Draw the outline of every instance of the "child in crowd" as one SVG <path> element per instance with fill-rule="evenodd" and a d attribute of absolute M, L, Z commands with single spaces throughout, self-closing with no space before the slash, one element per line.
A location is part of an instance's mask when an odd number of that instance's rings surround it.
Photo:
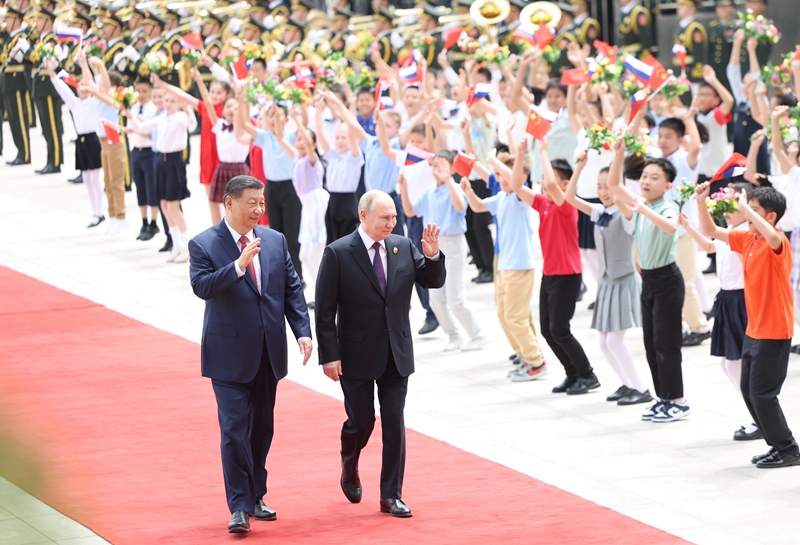
<path fill-rule="evenodd" d="M 164 99 L 164 113 L 146 121 L 140 121 L 128 111 L 125 112 L 131 126 L 139 132 L 156 131 L 154 139 L 155 147 L 158 151 L 155 157 L 155 173 L 158 195 L 173 241 L 173 248 L 167 262 L 183 263 L 189 260 L 187 228 L 180 201 L 191 196 L 187 187 L 186 166 L 183 155 L 188 143 L 188 135 L 196 126 L 196 119 L 181 108 L 181 104 L 174 93 L 167 93 Z"/>
<path fill-rule="evenodd" d="M 578 213 L 576 208 L 565 201 L 564 191 L 573 173 L 569 163 L 562 159 L 556 159 L 551 163 L 548 154 L 548 138 L 539 141 L 540 156 L 543 167 L 542 188 L 543 194 L 537 194 L 524 185 L 524 177 L 521 169 L 515 169 L 511 184 L 517 196 L 540 214 L 539 234 L 544 264 L 539 298 L 540 326 L 543 336 L 566 371 L 566 377 L 561 384 L 553 388 L 553 393 L 584 394 L 599 387 L 600 383 L 580 343 L 571 332 L 570 324 L 581 289 L 582 271 L 578 241 Z M 520 144 L 518 155 L 527 151 L 527 142 Z"/>
<path fill-rule="evenodd" d="M 731 112 L 734 106 L 734 99 L 732 95 L 718 79 L 714 70 L 710 65 L 705 65 L 703 69 L 703 75 L 705 82 L 700 85 L 697 101 L 698 114 L 696 120 L 708 130 L 708 143 L 703 146 L 700 153 L 698 181 L 703 182 L 708 181 L 726 161 L 729 155 L 728 145 L 727 128 L 733 117 Z"/>
<path fill-rule="evenodd" d="M 92 218 L 87 227 L 91 228 L 95 227 L 105 220 L 102 203 L 103 199 L 103 190 L 100 179 L 101 167 L 101 146 L 98 136 L 99 117 L 98 112 L 99 101 L 92 96 L 84 85 L 79 85 L 77 92 L 77 97 L 65 82 L 56 76 L 52 64 L 48 63 L 47 68 L 48 74 L 56 90 L 73 116 L 77 135 L 75 143 L 75 166 L 81 173 L 87 190 L 92 211 Z"/>
<path fill-rule="evenodd" d="M 151 99 L 156 109 L 154 117 L 164 113 L 164 98 L 166 93 L 163 88 L 152 87 Z M 169 231 L 168 224 L 159 200 L 159 208 L 163 226 L 165 231 L 166 239 L 165 244 L 159 249 L 159 253 L 166 252 L 171 252 L 173 248 L 173 244 L 172 237 Z M 153 158 L 152 168 L 154 184 L 156 184 L 156 198 L 158 201 L 158 189 L 155 180 L 155 162 L 158 157 L 158 151 L 154 137 L 155 133 L 153 130 L 150 134 L 153 144 L 152 146 Z"/>
<path fill-rule="evenodd" d="M 610 173 L 609 167 L 601 169 L 597 178 L 596 190 L 600 203 L 591 203 L 577 196 L 577 187 L 588 159 L 585 153 L 579 156 L 575 171 L 566 190 L 566 201 L 591 218 L 601 272 L 591 328 L 598 330 L 600 347 L 609 364 L 622 382 L 622 386 L 605 399 L 620 405 L 629 405 L 650 402 L 652 398 L 636 368 L 633 357 L 625 345 L 624 338 L 626 330 L 641 326 L 641 281 L 636 271 L 632 252 L 635 223 L 633 212 L 628 204 L 615 198 L 609 187 L 608 180 Z M 614 176 L 620 176 L 621 172 L 615 172 Z"/>
<path fill-rule="evenodd" d="M 636 215 L 634 237 L 642 279 L 641 303 L 643 338 L 657 400 L 642 416 L 642 420 L 660 423 L 677 421 L 691 414 L 691 410 L 684 396 L 681 363 L 682 311 L 685 287 L 681 273 L 676 263 L 678 216 L 678 209 L 664 198 L 675 180 L 676 171 L 671 162 L 658 158 L 648 158 L 639 181 L 641 198 L 624 187 L 621 173 L 625 157 L 624 139 L 618 139 L 614 146 L 615 155 L 607 181 L 617 202 L 627 204 Z"/>
<path fill-rule="evenodd" d="M 547 373 L 547 367 L 540 349 L 531 317 L 530 307 L 534 283 L 533 246 L 530 229 L 531 207 L 520 199 L 512 190 L 510 182 L 513 172 L 509 166 L 519 169 L 523 177 L 527 176 L 529 169 L 525 146 L 521 146 L 522 153 L 518 148 L 516 159 L 505 151 L 489 158 L 488 163 L 496 172 L 492 173 L 481 163 L 476 161 L 472 170 L 487 182 L 488 187 L 499 183 L 500 191 L 491 197 L 480 199 L 467 178 L 462 178 L 461 187 L 467 196 L 470 208 L 477 212 L 490 212 L 496 220 L 498 253 L 495 257 L 495 297 L 498 319 L 503 330 L 515 353 L 520 356 L 521 366 L 508 374 L 513 383 L 538 379 Z"/>
<path fill-rule="evenodd" d="M 741 390 L 750 413 L 771 449 L 765 454 L 756 456 L 750 461 L 760 468 L 774 468 L 800 465 L 800 451 L 783 414 L 778 397 L 786 376 L 793 332 L 793 305 L 790 280 L 792 269 L 792 249 L 787 237 L 774 226 L 786 211 L 786 198 L 772 187 L 763 187 L 752 190 L 749 195 L 743 188 L 737 206 L 746 219 L 749 227 L 748 231 L 730 231 L 715 225 L 706 207 L 698 206 L 702 228 L 705 234 L 730 245 L 731 250 L 742 256 L 744 280 L 744 294 L 748 320 L 742 352 Z M 705 200 L 709 193 L 709 183 L 704 183 L 697 188 L 697 200 Z"/>
<path fill-rule="evenodd" d="M 374 92 L 368 88 L 361 88 L 357 91 L 354 109 L 357 122 L 367 135 L 372 136 L 376 136 L 376 104 Z"/>
<path fill-rule="evenodd" d="M 153 141 L 150 134 L 136 132 L 130 127 L 124 127 L 130 144 L 131 172 L 133 181 L 136 185 L 137 198 L 142 220 L 142 225 L 137 240 L 150 240 L 160 231 L 157 225 L 156 218 L 159 212 L 159 201 L 156 188 L 154 165 Z M 151 99 L 152 93 L 152 87 L 149 79 L 138 79 L 134 87 L 137 94 L 137 102 L 131 107 L 131 113 L 143 122 L 155 116 L 157 108 Z"/>
<path fill-rule="evenodd" d="M 448 256 L 449 274 L 444 286 L 440 289 L 430 290 L 430 305 L 449 339 L 444 351 L 460 350 L 464 351 L 479 350 L 489 341 L 483 334 L 475 315 L 466 305 L 464 272 L 467 256 L 467 248 L 465 239 L 467 198 L 452 178 L 452 165 L 455 153 L 444 150 L 436 153 L 432 161 L 432 167 L 436 185 L 425 189 L 420 197 L 412 204 L 409 197 L 404 176 L 399 175 L 397 182 L 401 190 L 402 206 L 407 216 L 420 216 L 424 224 L 431 223 L 435 224 L 441 229 L 440 246 L 441 252 Z M 462 347 L 462 340 L 453 318 L 454 314 L 470 337 L 470 341 Z"/>

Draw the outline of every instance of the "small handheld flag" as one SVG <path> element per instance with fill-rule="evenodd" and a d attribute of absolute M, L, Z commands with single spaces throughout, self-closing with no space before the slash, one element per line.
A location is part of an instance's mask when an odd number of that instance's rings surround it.
<path fill-rule="evenodd" d="M 56 33 L 58 43 L 62 44 L 65 43 L 73 43 L 82 44 L 82 31 L 80 28 L 64 27 L 60 27 Z"/>
<path fill-rule="evenodd" d="M 248 77 L 249 70 L 245 60 L 247 60 L 244 53 L 239 56 L 236 62 L 232 65 L 232 69 L 234 74 L 237 79 L 242 80 Z"/>
<path fill-rule="evenodd" d="M 628 55 L 623 62 L 625 68 L 640 81 L 646 85 L 650 85 L 650 81 L 654 68 L 650 65 L 638 59 L 632 55 Z"/>
<path fill-rule="evenodd" d="M 180 40 L 182 46 L 194 50 L 199 51 L 203 51 L 203 39 L 202 35 L 198 32 L 192 32 L 182 36 Z"/>
<path fill-rule="evenodd" d="M 576 68 L 570 69 L 564 71 L 561 78 L 561 85 L 581 85 L 590 81 L 590 78 L 588 70 L 580 68 Z"/>
<path fill-rule="evenodd" d="M 121 142 L 120 137 L 120 130 L 121 130 L 119 125 L 110 121 L 103 119 L 102 124 L 105 130 L 105 135 L 106 139 L 109 144 L 118 144 Z"/>
<path fill-rule="evenodd" d="M 474 86 L 470 88 L 467 100 L 467 105 L 470 106 L 479 100 L 485 98 L 489 96 L 492 90 L 491 84 L 487 83 L 479 83 Z"/>
<path fill-rule="evenodd" d="M 463 177 L 469 177 L 477 158 L 473 155 L 467 154 L 462 151 L 459 151 L 453 163 L 453 167 L 454 171 Z"/>
<path fill-rule="evenodd" d="M 404 164 L 407 165 L 415 164 L 420 162 L 426 160 L 433 158 L 435 154 L 427 149 L 417 147 L 409 145 L 406 152 L 406 156 Z"/>
<path fill-rule="evenodd" d="M 631 101 L 630 112 L 628 123 L 631 123 L 633 119 L 642 107 L 648 100 L 648 94 L 643 90 L 639 90 L 631 97 Z"/>
<path fill-rule="evenodd" d="M 464 27 L 458 26 L 447 30 L 445 36 L 444 44 L 443 49 L 446 51 L 450 49 L 457 43 L 461 36 L 464 32 Z"/>
<path fill-rule="evenodd" d="M 417 62 L 413 62 L 409 66 L 400 68 L 398 74 L 401 81 L 406 84 L 415 83 L 422 81 L 422 71 L 418 67 Z"/>
<path fill-rule="evenodd" d="M 678 44 L 674 44 L 672 48 L 672 52 L 678 59 L 680 63 L 683 72 L 685 73 L 686 67 L 686 62 L 687 52 L 686 48 L 682 45 Z"/>
<path fill-rule="evenodd" d="M 554 31 L 549 28 L 548 26 L 541 22 L 538 27 L 535 31 L 533 35 L 534 35 L 535 42 L 538 48 L 543 49 L 553 41 L 555 37 Z"/>
<path fill-rule="evenodd" d="M 548 111 L 538 109 L 532 107 L 530 112 L 528 121 L 526 127 L 526 132 L 536 139 L 540 140 L 549 133 L 552 127 L 552 123 L 558 118 L 558 114 Z"/>
<path fill-rule="evenodd" d="M 78 87 L 78 82 L 72 76 L 62 69 L 57 75 L 57 77 L 76 90 Z"/>
<path fill-rule="evenodd" d="M 595 49 L 601 54 L 607 58 L 611 64 L 616 63 L 617 57 L 617 51 L 616 47 L 612 46 L 607 43 L 600 40 L 595 40 L 593 43 Z"/>

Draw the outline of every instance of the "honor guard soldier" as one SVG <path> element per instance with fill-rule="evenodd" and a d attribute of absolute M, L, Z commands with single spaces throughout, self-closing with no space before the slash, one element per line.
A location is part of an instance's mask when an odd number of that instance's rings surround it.
<path fill-rule="evenodd" d="M 182 36 L 181 30 L 179 26 L 180 16 L 177 12 L 167 9 L 163 12 L 162 17 L 165 21 L 164 34 L 164 49 L 169 57 L 172 59 L 175 65 L 181 60 L 182 56 L 181 52 L 183 47 L 181 40 Z M 179 86 L 179 78 L 177 70 L 174 70 L 158 75 L 167 83 L 174 86 Z"/>
<path fill-rule="evenodd" d="M 66 70 L 74 79 L 79 80 L 82 75 L 80 64 L 77 59 L 81 48 L 79 43 L 73 43 L 69 45 L 69 51 L 68 58 L 64 65 Z M 87 35 L 91 30 L 93 22 L 90 18 L 79 11 L 76 11 L 73 16 L 70 22 L 70 27 L 80 29 L 84 40 L 86 39 Z"/>
<path fill-rule="evenodd" d="M 163 49 L 164 41 L 163 43 L 162 34 L 167 21 L 152 13 L 148 13 L 143 21 L 143 31 L 147 40 L 142 48 L 133 56 L 132 60 L 134 64 L 134 71 L 137 77 L 150 78 L 150 70 L 144 60 L 147 54 Z"/>
<path fill-rule="evenodd" d="M 123 31 L 123 41 L 137 51 L 147 42 L 143 32 L 143 22 L 146 14 L 134 7 L 130 9 L 128 16 L 127 15 L 126 27 Z M 122 20 L 126 20 L 124 16 Z"/>
<path fill-rule="evenodd" d="M 431 69 L 440 69 L 438 62 L 437 57 L 442 50 L 444 45 L 444 40 L 441 31 L 438 30 L 439 24 L 439 18 L 443 13 L 440 8 L 427 4 L 423 4 L 422 11 L 418 17 L 419 30 L 424 36 L 428 43 L 424 40 L 419 50 L 426 62 L 427 66 Z"/>
<path fill-rule="evenodd" d="M 350 34 L 348 29 L 350 20 L 354 13 L 345 8 L 335 8 L 332 20 L 330 45 L 332 53 L 340 53 L 344 54 L 347 39 Z"/>
<path fill-rule="evenodd" d="M 262 22 L 254 16 L 253 17 L 252 12 L 250 17 L 242 23 L 241 30 L 241 39 L 246 42 L 252 42 L 258 44 L 262 44 L 262 35 L 269 32 Z"/>
<path fill-rule="evenodd" d="M 373 15 L 374 23 L 374 31 L 376 35 L 376 46 L 375 50 L 377 54 L 386 64 L 391 65 L 397 61 L 397 46 L 403 39 L 394 33 L 394 13 L 384 8 L 382 8 Z M 367 65 L 373 72 L 377 69 L 369 53 L 366 59 L 364 59 Z"/>
<path fill-rule="evenodd" d="M 273 0 L 267 3 L 267 15 L 271 16 L 276 22 L 287 21 L 290 17 L 290 10 L 291 6 L 284 0 Z"/>
<path fill-rule="evenodd" d="M 762 68 L 768 62 L 771 55 L 772 48 L 772 44 L 759 41 L 756 51 L 756 56 Z M 747 0 L 745 6 L 747 10 L 751 10 L 755 16 L 762 15 L 767 5 L 767 0 Z M 745 47 L 743 47 L 740 59 L 742 74 L 747 74 L 749 71 L 749 56 Z"/>
<path fill-rule="evenodd" d="M 638 59 L 643 59 L 651 55 L 655 44 L 653 22 L 650 10 L 642 5 L 642 0 L 619 0 L 620 6 L 617 19 L 617 44 L 622 53 L 635 55 Z"/>
<path fill-rule="evenodd" d="M 557 25 L 557 31 L 553 43 L 554 47 L 560 50 L 561 54 L 558 60 L 550 66 L 549 74 L 553 77 L 559 77 L 566 70 L 572 67 L 571 63 L 567 58 L 567 49 L 570 43 L 577 45 L 578 41 L 575 33 L 575 29 L 573 17 L 573 9 L 571 5 L 558 3 L 558 7 L 562 10 L 562 16 Z"/>
<path fill-rule="evenodd" d="M 715 10 L 717 18 L 711 21 L 708 28 L 709 50 L 709 63 L 714 69 L 717 79 L 729 89 L 729 83 L 727 77 L 726 68 L 730 60 L 732 45 L 731 41 L 735 30 L 735 9 L 732 0 L 716 0 Z"/>
<path fill-rule="evenodd" d="M 62 101 L 51 81 L 46 68 L 42 66 L 43 62 L 34 46 L 29 52 L 28 57 L 34 67 L 31 95 L 41 121 L 42 131 L 47 147 L 47 164 L 41 169 L 35 171 L 40 174 L 60 173 L 63 160 L 63 148 Z M 48 44 L 55 49 L 58 45 L 57 35 L 53 31 L 53 24 L 55 20 L 55 13 L 40 7 L 36 17 L 36 27 L 39 31 L 39 44 Z"/>
<path fill-rule="evenodd" d="M 707 63 L 708 49 L 708 35 L 704 26 L 696 20 L 696 12 L 697 0 L 677 0 L 677 13 L 680 20 L 673 37 L 673 44 L 685 47 L 686 51 L 686 77 L 693 83 L 703 83 L 703 65 Z M 672 65 L 675 73 L 682 68 L 678 57 L 673 56 Z M 692 97 L 687 94 L 688 99 Z"/>
<path fill-rule="evenodd" d="M 305 23 L 290 18 L 284 25 L 283 36 L 282 42 L 285 46 L 284 54 L 280 60 L 285 63 L 291 63 L 302 60 L 306 60 L 308 56 L 307 52 L 303 46 L 302 43 L 306 36 L 307 27 Z M 292 76 L 292 69 L 287 67 L 281 71 L 280 76 L 282 80 Z"/>
<path fill-rule="evenodd" d="M 526 6 L 525 0 L 510 0 L 509 5 L 510 7 L 508 15 L 498 27 L 498 43 L 502 46 L 507 46 L 511 54 L 519 54 L 520 52 L 518 41 L 514 34 L 521 24 L 520 17 L 521 10 Z"/>
<path fill-rule="evenodd" d="M 122 37 L 124 24 L 112 11 L 102 17 L 102 32 L 107 44 L 106 50 L 102 59 L 105 66 L 108 71 L 118 71 L 123 77 L 123 85 L 126 86 L 132 84 L 127 77 L 125 72 L 127 67 L 127 58 L 121 54 L 127 46 Z"/>
<path fill-rule="evenodd" d="M 445 24 L 444 29 L 446 31 L 450 28 L 459 26 L 463 27 L 465 33 L 473 40 L 477 40 L 482 33 L 482 28 L 475 23 L 471 18 L 465 22 L 453 21 Z M 451 66 L 457 73 L 463 65 L 464 61 L 470 56 L 470 53 L 460 50 L 457 47 L 450 51 L 448 55 Z M 454 0 L 451 14 L 457 16 L 469 15 L 473 0 Z"/>
<path fill-rule="evenodd" d="M 26 60 L 26 55 L 31 47 L 27 39 L 27 27 L 24 23 L 22 13 L 8 6 L 5 17 L 7 35 L 5 39 L 0 57 L 0 62 L 4 68 L 2 72 L 2 87 L 6 113 L 14 143 L 17 149 L 17 155 L 15 159 L 6 163 L 13 166 L 30 163 L 29 114 L 29 104 L 26 99 L 30 89 L 30 63 Z"/>
<path fill-rule="evenodd" d="M 290 19 L 302 22 L 306 22 L 310 13 L 312 6 L 303 0 L 294 0 L 291 6 Z"/>
<path fill-rule="evenodd" d="M 219 16 L 209 12 L 202 19 L 201 34 L 203 38 L 203 53 L 204 57 L 216 63 L 220 53 L 224 46 L 220 33 L 223 22 Z M 211 82 L 216 79 L 208 66 L 202 63 L 197 67 L 206 86 L 209 87 Z M 192 85 L 191 90 L 192 96 L 199 95 L 199 91 L 196 85 Z M 249 40 L 258 43 L 260 40 L 260 32 L 255 32 L 257 40 Z M 193 77 L 189 80 L 194 82 Z"/>
<path fill-rule="evenodd" d="M 574 8 L 574 24 L 576 28 L 575 33 L 578 42 L 581 46 L 589 44 L 593 54 L 595 52 L 594 45 L 594 41 L 600 37 L 600 24 L 597 19 L 590 17 L 587 0 L 569 0 L 569 4 Z"/>

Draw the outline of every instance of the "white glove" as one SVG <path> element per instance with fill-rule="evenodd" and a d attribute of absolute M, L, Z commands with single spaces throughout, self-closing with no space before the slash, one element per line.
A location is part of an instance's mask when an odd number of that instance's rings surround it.
<path fill-rule="evenodd" d="M 30 48 L 30 44 L 29 43 L 25 38 L 22 37 L 21 36 L 17 42 L 16 46 L 23 54 L 27 53 Z"/>
<path fill-rule="evenodd" d="M 390 43 L 394 48 L 399 50 L 405 46 L 405 41 L 400 34 L 396 33 L 391 33 L 390 38 Z"/>
<path fill-rule="evenodd" d="M 318 45 L 321 37 L 321 30 L 310 30 L 307 34 L 307 40 L 315 47 Z"/>
<path fill-rule="evenodd" d="M 10 59 L 11 58 L 17 62 L 21 63 L 22 62 L 24 58 L 24 54 L 23 53 L 19 48 L 15 47 L 9 55 Z"/>
<path fill-rule="evenodd" d="M 240 30 L 242 25 L 242 21 L 240 19 L 236 18 L 231 18 L 228 22 L 228 27 L 234 34 L 238 34 Z"/>
<path fill-rule="evenodd" d="M 68 57 L 69 53 L 69 49 L 61 44 L 57 44 L 54 49 L 56 57 L 58 61 L 64 61 Z"/>
<path fill-rule="evenodd" d="M 131 60 L 134 63 L 138 62 L 141 56 L 131 45 L 125 47 L 120 55 Z"/>
<path fill-rule="evenodd" d="M 114 65 L 118 71 L 123 72 L 127 66 L 128 58 L 121 53 L 114 58 Z"/>
<path fill-rule="evenodd" d="M 266 15 L 262 21 L 264 25 L 268 30 L 272 30 L 277 24 L 277 22 L 273 16 L 269 15 Z"/>
<path fill-rule="evenodd" d="M 348 47 L 354 47 L 357 45 L 358 41 L 357 37 L 353 34 L 348 34 L 348 35 L 345 40 L 345 46 Z"/>

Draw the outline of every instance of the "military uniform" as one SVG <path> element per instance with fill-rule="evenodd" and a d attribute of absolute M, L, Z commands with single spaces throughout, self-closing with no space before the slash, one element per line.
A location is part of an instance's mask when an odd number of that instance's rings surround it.
<path fill-rule="evenodd" d="M 392 34 L 395 28 L 391 28 L 376 35 L 376 49 L 380 57 L 386 64 L 391 65 L 397 61 L 397 51 L 392 43 Z M 379 20 L 393 22 L 394 18 L 394 14 L 383 8 L 373 16 L 376 21 Z M 369 53 L 364 60 L 370 70 L 375 71 L 376 68 Z"/>
<path fill-rule="evenodd" d="M 704 81 L 703 76 L 703 65 L 707 63 L 708 59 L 708 35 L 706 29 L 703 24 L 693 19 L 685 28 L 677 25 L 672 42 L 677 45 L 683 45 L 686 49 L 686 77 L 693 83 L 699 83 Z M 681 68 L 680 60 L 673 55 L 672 63 L 675 73 L 679 72 Z"/>
<path fill-rule="evenodd" d="M 708 39 L 709 43 L 708 58 L 708 62 L 714 69 L 717 79 L 729 89 L 729 83 L 727 77 L 726 68 L 730 61 L 732 46 L 731 40 L 735 30 L 734 23 L 734 19 L 723 21 L 716 19 L 710 22 L 708 28 Z"/>
<path fill-rule="evenodd" d="M 60 168 L 63 162 L 63 137 L 62 106 L 63 102 L 50 79 L 46 68 L 39 66 L 42 62 L 37 51 L 32 47 L 28 57 L 34 67 L 31 95 L 42 124 L 42 131 L 47 147 L 47 162 L 44 168 L 36 173 L 45 174 L 60 172 Z M 44 33 L 40 38 L 39 43 L 48 44 L 55 48 L 58 44 L 57 35 L 51 30 Z M 42 9 L 42 14 L 55 19 L 55 15 Z M 54 69 L 57 73 L 60 66 Z"/>
<path fill-rule="evenodd" d="M 575 34 L 575 27 L 572 25 L 563 27 L 558 31 L 553 41 L 552 45 L 561 51 L 561 53 L 557 61 L 551 64 L 549 68 L 549 74 L 552 76 L 560 76 L 566 70 L 572 67 L 572 63 L 567 59 L 567 49 L 570 43 L 577 44 L 578 40 Z"/>
<path fill-rule="evenodd" d="M 306 26 L 304 22 L 291 19 L 283 26 L 287 30 L 296 30 L 300 31 L 300 40 L 287 44 L 283 54 L 280 60 L 283 62 L 289 63 L 301 60 L 307 60 L 309 55 L 303 44 L 306 33 Z M 291 76 L 293 72 L 291 68 L 284 68 L 279 74 L 282 80 Z"/>
<path fill-rule="evenodd" d="M 587 12 L 576 17 L 574 22 L 575 28 L 575 35 L 578 41 L 579 45 L 583 46 L 588 44 L 594 53 L 594 41 L 600 37 L 600 24 L 598 20 L 590 17 Z"/>
<path fill-rule="evenodd" d="M 5 104 L 5 108 L 17 153 L 16 158 L 8 164 L 30 164 L 31 158 L 29 129 L 30 93 L 31 80 L 29 75 L 31 70 L 31 63 L 24 56 L 28 50 L 21 51 L 24 59 L 20 61 L 10 55 L 22 39 L 27 41 L 27 34 L 25 25 L 8 34 L 0 54 L 0 64 L 5 64 L 5 68 L 2 74 L 3 82 L 3 97 Z M 6 20 L 12 17 L 16 17 L 22 20 L 22 15 L 11 7 L 7 8 Z"/>
<path fill-rule="evenodd" d="M 516 21 L 506 26 L 498 35 L 498 43 L 499 45 L 508 47 L 510 53 L 519 55 L 521 52 L 519 44 L 519 40 L 516 36 L 516 31 L 520 25 L 520 21 Z"/>
<path fill-rule="evenodd" d="M 621 53 L 632 54 L 641 59 L 648 57 L 652 52 L 655 44 L 653 19 L 650 10 L 638 3 L 632 4 L 627 12 L 623 9 L 618 10 L 617 25 L 617 44 Z"/>

